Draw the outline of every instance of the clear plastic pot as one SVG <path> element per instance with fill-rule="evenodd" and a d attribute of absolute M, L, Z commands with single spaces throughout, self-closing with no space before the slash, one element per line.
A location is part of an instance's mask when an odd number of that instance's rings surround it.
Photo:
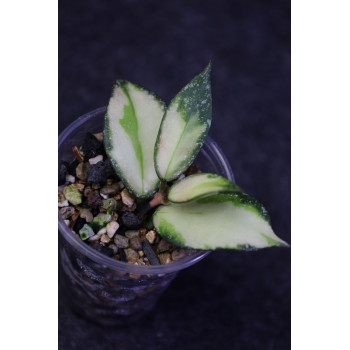
<path fill-rule="evenodd" d="M 119 261 L 104 255 L 92 248 L 78 238 L 68 227 L 58 214 L 59 240 L 60 268 L 59 275 L 66 298 L 73 310 L 89 320 L 104 325 L 112 325 L 122 323 L 136 319 L 152 309 L 161 294 L 175 277 L 179 271 L 193 265 L 208 255 L 209 251 L 197 251 L 172 264 L 153 266 L 140 266 Z M 58 161 L 72 159 L 72 146 L 81 144 L 86 132 L 98 133 L 103 130 L 106 107 L 102 107 L 80 117 L 66 128 L 59 136 L 58 149 Z M 230 165 L 218 145 L 208 136 L 195 162 L 203 172 L 211 172 L 219 174 L 234 182 L 234 177 Z"/>

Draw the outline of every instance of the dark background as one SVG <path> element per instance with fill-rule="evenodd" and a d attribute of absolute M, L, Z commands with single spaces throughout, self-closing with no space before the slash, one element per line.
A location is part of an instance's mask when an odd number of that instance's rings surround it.
<path fill-rule="evenodd" d="M 210 133 L 224 151 L 234 171 L 237 184 L 264 203 L 270 214 L 273 228 L 282 239 L 290 242 L 290 1 L 275 1 L 160 1 L 137 0 L 111 1 L 60 1 L 59 7 L 59 132 L 80 115 L 107 104 L 114 78 L 124 78 L 154 91 L 167 102 L 196 74 L 212 59 L 213 122 Z M 77 317 L 67 307 L 63 296 L 59 290 L 59 349 L 269 349 L 285 350 L 290 348 L 290 249 L 273 248 L 255 252 L 216 251 L 196 265 L 181 272 L 159 301 L 154 312 L 138 324 L 112 329 L 103 329 Z"/>

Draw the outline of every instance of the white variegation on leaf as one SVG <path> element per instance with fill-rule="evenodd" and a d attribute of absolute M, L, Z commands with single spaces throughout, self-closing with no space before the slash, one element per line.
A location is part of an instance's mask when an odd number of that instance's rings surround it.
<path fill-rule="evenodd" d="M 166 240 L 176 245 L 195 249 L 212 250 L 223 248 L 228 249 L 248 250 L 276 246 L 287 246 L 289 245 L 276 236 L 271 227 L 267 213 L 263 206 L 254 199 L 246 194 L 237 192 L 238 193 L 220 194 L 195 200 L 187 203 L 175 204 L 159 207 L 153 217 L 153 222 L 158 233 Z"/>
<path fill-rule="evenodd" d="M 152 92 L 126 81 L 117 81 L 112 92 L 105 118 L 104 139 L 106 151 L 116 172 L 121 178 L 128 190 L 138 197 L 143 198 L 150 197 L 157 187 L 159 183 L 159 179 L 155 171 L 154 160 L 154 148 L 161 121 L 164 113 L 165 107 L 164 103 L 156 96 Z"/>
<path fill-rule="evenodd" d="M 170 181 L 176 178 L 192 164 L 202 145 L 210 127 L 211 122 L 212 106 L 210 80 L 210 63 L 203 72 L 198 75 L 176 95 L 168 107 L 163 118 L 157 139 L 155 150 L 155 161 L 156 171 L 160 179 Z"/>
<path fill-rule="evenodd" d="M 168 199 L 170 202 L 177 203 L 187 202 L 198 198 L 215 194 L 219 193 L 236 192 L 241 192 L 241 189 L 233 183 L 227 179 L 216 174 L 208 173 L 202 173 L 189 176 L 173 184 L 169 191 L 168 195 Z"/>

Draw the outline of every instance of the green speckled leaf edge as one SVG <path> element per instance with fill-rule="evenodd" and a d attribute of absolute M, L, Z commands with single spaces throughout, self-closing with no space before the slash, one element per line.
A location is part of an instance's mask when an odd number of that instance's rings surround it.
<path fill-rule="evenodd" d="M 211 63 L 210 61 L 206 68 L 200 73 L 193 78 L 187 85 L 183 87 L 180 91 L 172 100 L 166 110 L 163 117 L 160 127 L 155 146 L 154 159 L 155 169 L 157 174 L 159 178 L 165 181 L 171 181 L 175 179 L 191 165 L 198 154 L 204 143 L 206 137 L 209 131 L 212 116 L 212 112 L 211 91 L 210 94 L 210 109 L 208 117 L 206 119 L 206 127 L 205 131 L 200 138 L 193 143 L 197 146 L 193 148 L 193 150 L 186 163 L 175 173 L 170 177 L 164 179 L 160 173 L 159 168 L 157 162 L 157 156 L 159 148 L 160 140 L 161 135 L 163 131 L 163 126 L 167 115 L 167 111 L 171 106 L 177 100 L 178 96 L 182 94 L 188 85 L 192 83 L 201 76 L 206 76 L 207 81 L 210 87 L 210 79 Z"/>

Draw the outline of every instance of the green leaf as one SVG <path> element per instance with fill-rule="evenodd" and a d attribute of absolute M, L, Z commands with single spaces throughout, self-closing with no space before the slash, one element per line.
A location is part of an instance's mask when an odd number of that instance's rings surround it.
<path fill-rule="evenodd" d="M 123 181 L 128 190 L 138 197 L 143 198 L 150 197 L 159 184 L 159 180 L 155 171 L 154 162 L 154 149 L 157 136 L 166 105 L 156 96 L 152 92 L 126 81 L 117 80 L 114 86 L 105 118 L 104 139 L 106 151 L 116 172 Z"/>
<path fill-rule="evenodd" d="M 156 171 L 160 179 L 170 181 L 176 178 L 190 166 L 203 144 L 211 124 L 212 106 L 210 79 L 210 74 L 211 64 L 209 64 L 202 73 L 198 75 L 187 85 L 181 90 L 171 102 L 166 111 L 163 118 L 157 139 L 155 149 L 155 161 Z"/>
<path fill-rule="evenodd" d="M 194 199 L 219 193 L 236 192 L 241 192 L 241 189 L 233 183 L 227 179 L 218 175 L 209 173 L 203 173 L 199 174 L 195 174 L 187 177 L 173 184 L 169 191 L 168 196 L 168 200 L 174 203 L 188 202 Z"/>
<path fill-rule="evenodd" d="M 276 236 L 270 225 L 268 215 L 263 206 L 255 199 L 246 194 L 238 193 L 220 194 L 195 200 L 187 203 L 177 204 L 173 204 L 159 207 L 153 216 L 154 225 L 158 233 L 166 240 L 177 246 L 187 247 L 195 249 L 211 250 L 220 249 L 228 249 L 249 250 L 275 246 L 288 246 L 288 244 Z"/>

